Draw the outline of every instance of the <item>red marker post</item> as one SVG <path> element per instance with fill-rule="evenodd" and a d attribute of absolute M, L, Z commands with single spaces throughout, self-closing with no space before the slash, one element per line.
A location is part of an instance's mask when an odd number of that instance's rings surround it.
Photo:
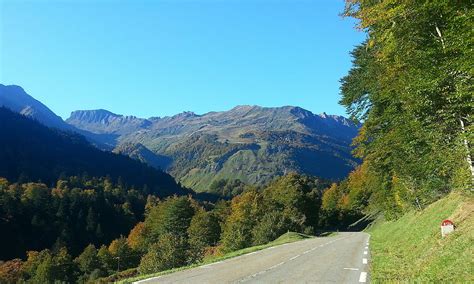
<path fill-rule="evenodd" d="M 441 224 L 441 234 L 443 238 L 450 233 L 454 231 L 455 227 L 453 222 L 451 220 L 445 219 L 447 220 L 443 220 L 443 222 Z"/>

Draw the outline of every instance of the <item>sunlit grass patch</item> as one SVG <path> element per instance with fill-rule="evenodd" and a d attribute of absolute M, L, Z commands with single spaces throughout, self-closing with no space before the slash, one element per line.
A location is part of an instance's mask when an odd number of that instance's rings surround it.
<path fill-rule="evenodd" d="M 371 281 L 377 283 L 391 281 L 439 282 L 474 282 L 474 196 L 470 193 L 460 193 L 456 192 L 434 203 L 422 211 L 408 213 L 398 220 L 380 222 L 367 231 L 371 234 L 370 250 L 372 255 L 371 272 Z M 456 231 L 445 238 L 441 238 L 440 225 L 444 219 L 450 219 L 456 224 Z"/>

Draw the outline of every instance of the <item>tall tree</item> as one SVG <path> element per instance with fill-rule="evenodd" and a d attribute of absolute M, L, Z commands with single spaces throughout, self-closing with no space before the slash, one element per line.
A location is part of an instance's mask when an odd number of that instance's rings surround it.
<path fill-rule="evenodd" d="M 218 219 L 213 212 L 207 212 L 203 209 L 199 208 L 193 217 L 191 221 L 190 225 L 187 231 L 189 238 L 190 258 L 193 262 L 201 260 L 204 256 L 206 248 L 217 245 L 220 237 L 221 232 Z"/>
<path fill-rule="evenodd" d="M 150 210 L 145 222 L 145 229 L 149 234 L 149 243 L 155 243 L 159 239 L 161 235 L 167 233 L 176 235 L 180 237 L 187 238 L 187 229 L 189 226 L 195 210 L 192 200 L 187 197 L 180 197 L 174 196 L 166 199 Z"/>
<path fill-rule="evenodd" d="M 342 103 L 353 117 L 365 122 L 355 142 L 357 155 L 369 163 L 374 174 L 380 177 L 380 192 L 395 203 L 397 198 L 413 207 L 421 207 L 453 188 L 472 188 L 473 175 L 470 145 L 473 141 L 471 116 L 474 108 L 473 92 L 474 32 L 472 28 L 474 13 L 472 1 L 384 0 L 379 1 L 363 0 L 347 0 L 345 15 L 359 19 L 359 28 L 367 32 L 368 40 L 353 50 L 353 67 L 347 76 L 342 79 Z M 399 187 L 405 195 L 396 195 L 394 187 Z"/>

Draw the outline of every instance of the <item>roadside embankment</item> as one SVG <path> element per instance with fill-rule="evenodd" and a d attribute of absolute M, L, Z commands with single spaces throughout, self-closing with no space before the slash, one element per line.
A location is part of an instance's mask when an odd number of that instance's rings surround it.
<path fill-rule="evenodd" d="M 371 273 L 372 281 L 376 283 L 385 282 L 411 281 L 434 282 L 459 282 L 474 283 L 474 195 L 468 192 L 454 192 L 432 204 L 423 210 L 408 213 L 396 221 L 379 221 L 367 230 L 371 235 L 371 248 L 372 262 Z M 443 219 L 449 219 L 453 221 L 456 227 L 455 231 L 444 238 L 441 237 L 440 226 Z"/>

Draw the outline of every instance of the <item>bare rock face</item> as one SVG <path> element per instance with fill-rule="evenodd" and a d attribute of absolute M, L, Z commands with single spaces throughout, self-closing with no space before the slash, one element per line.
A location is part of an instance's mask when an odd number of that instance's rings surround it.
<path fill-rule="evenodd" d="M 117 134 L 121 135 L 128 134 L 142 128 L 146 128 L 151 125 L 151 122 L 145 119 L 138 118 L 134 116 L 128 116 L 118 115 L 106 110 L 100 109 L 98 110 L 81 110 L 72 112 L 70 117 L 65 121 L 68 123 L 78 128 L 100 134 L 106 133 L 109 134 Z"/>

